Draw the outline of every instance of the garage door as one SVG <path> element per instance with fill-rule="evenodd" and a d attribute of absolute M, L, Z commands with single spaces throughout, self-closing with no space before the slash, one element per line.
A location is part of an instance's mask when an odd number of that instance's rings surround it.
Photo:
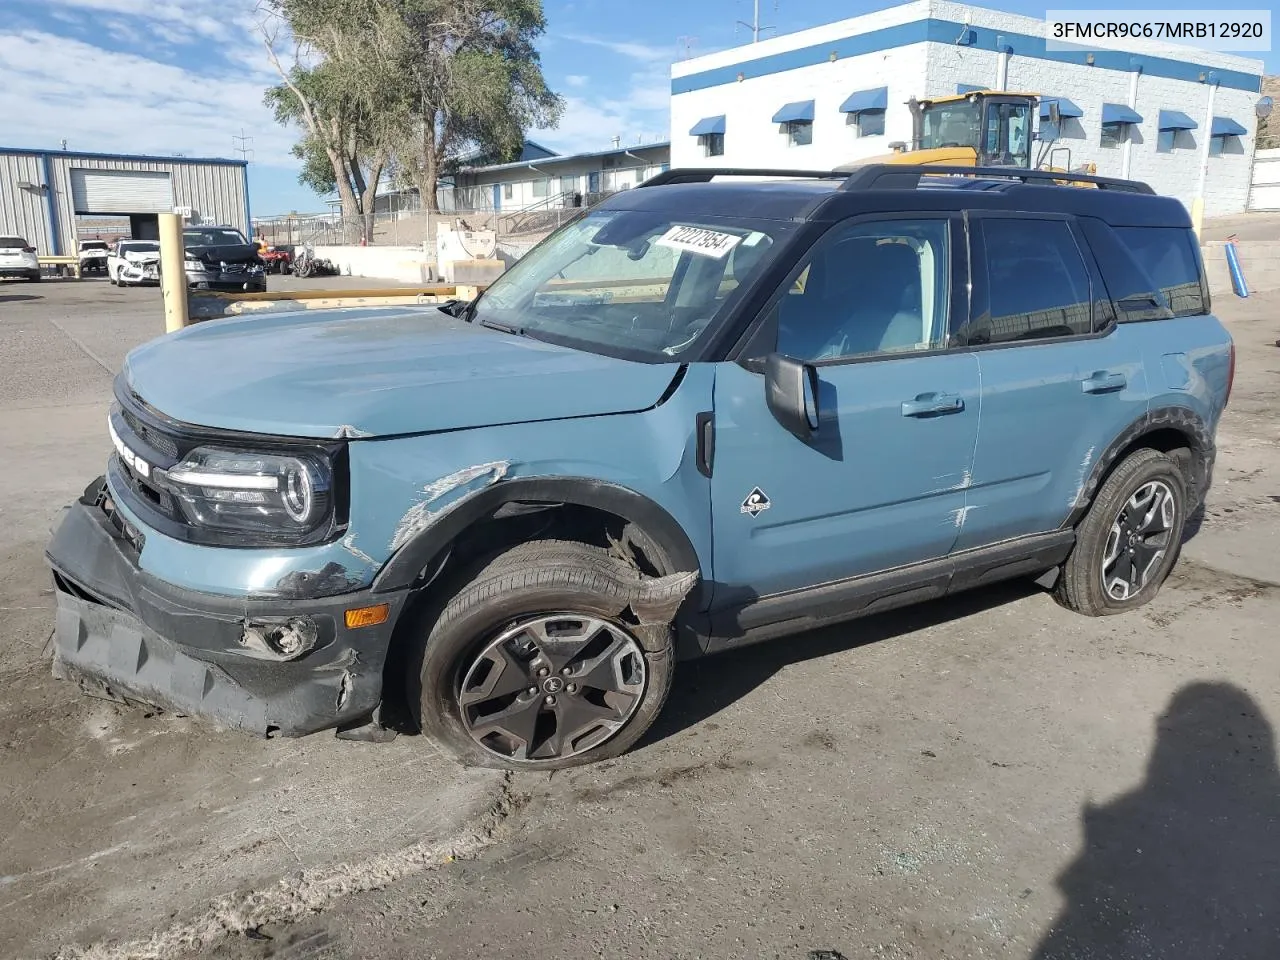
<path fill-rule="evenodd" d="M 70 172 L 75 213 L 152 213 L 171 212 L 173 205 L 173 193 L 168 173 L 73 168 Z"/>
<path fill-rule="evenodd" d="M 1263 211 L 1280 210 L 1280 149 L 1257 150 L 1255 155 L 1249 204 L 1250 210 Z"/>

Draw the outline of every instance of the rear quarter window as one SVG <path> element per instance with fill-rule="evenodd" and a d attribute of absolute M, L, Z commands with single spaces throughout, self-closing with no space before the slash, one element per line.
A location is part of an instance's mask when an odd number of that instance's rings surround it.
<path fill-rule="evenodd" d="M 1208 308 L 1201 281 L 1201 266 L 1198 248 L 1192 230 L 1173 227 L 1116 227 L 1115 232 L 1133 259 L 1163 296 L 1173 316 L 1188 316 L 1206 313 Z"/>

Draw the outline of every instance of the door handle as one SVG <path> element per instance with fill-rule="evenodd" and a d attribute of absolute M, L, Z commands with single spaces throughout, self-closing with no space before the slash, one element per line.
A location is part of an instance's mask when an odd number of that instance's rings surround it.
<path fill-rule="evenodd" d="M 902 417 L 922 417 L 962 412 L 964 408 L 963 398 L 957 395 L 941 393 L 928 393 L 917 396 L 914 400 L 904 401 L 901 405 Z"/>
<path fill-rule="evenodd" d="M 1095 371 L 1091 376 L 1081 381 L 1082 390 L 1087 393 L 1096 394 L 1114 392 L 1124 389 L 1127 385 L 1127 378 L 1123 373 L 1104 371 Z"/>

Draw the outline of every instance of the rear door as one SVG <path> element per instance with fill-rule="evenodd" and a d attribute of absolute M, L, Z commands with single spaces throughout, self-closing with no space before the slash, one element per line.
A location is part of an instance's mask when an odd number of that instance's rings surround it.
<path fill-rule="evenodd" d="M 964 526 L 955 547 L 957 551 L 1057 529 L 1072 510 L 1095 462 L 1110 442 L 1147 410 L 1148 392 L 1140 343 L 1117 327 L 1114 311 L 1085 238 L 1072 218 L 1047 214 L 1021 215 L 1002 212 L 970 212 L 966 215 L 973 259 L 973 296 L 970 323 L 955 332 L 957 342 L 967 345 L 979 362 L 982 380 L 982 427 L 975 456 Z"/>

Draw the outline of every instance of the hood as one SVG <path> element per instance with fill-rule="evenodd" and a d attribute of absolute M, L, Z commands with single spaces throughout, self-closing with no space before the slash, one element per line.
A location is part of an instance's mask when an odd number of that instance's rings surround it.
<path fill-rule="evenodd" d="M 192 245 L 185 248 L 186 257 L 196 259 L 215 266 L 221 262 L 234 263 L 257 261 L 258 257 L 258 251 L 256 247 L 250 244 L 233 244 L 229 245 Z"/>
<path fill-rule="evenodd" d="M 655 405 L 672 381 L 680 365 L 631 362 L 583 352 L 468 324 L 430 307 L 379 307 L 271 313 L 208 321 L 156 339 L 135 349 L 125 360 L 124 375 L 132 391 L 163 414 L 191 424 L 256 433 L 322 438 L 383 436 L 638 411 Z"/>
<path fill-rule="evenodd" d="M 128 251 L 123 254 L 123 259 L 129 262 L 143 263 L 159 261 L 161 254 L 157 251 Z"/>

